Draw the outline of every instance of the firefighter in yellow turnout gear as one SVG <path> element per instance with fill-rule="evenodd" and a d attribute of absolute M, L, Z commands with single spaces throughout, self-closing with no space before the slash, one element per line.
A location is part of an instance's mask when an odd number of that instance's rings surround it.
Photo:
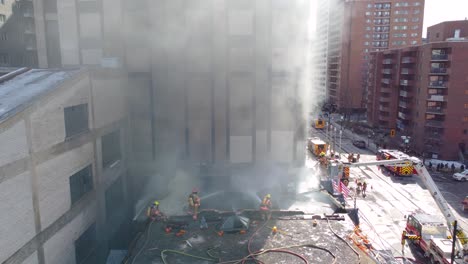
<path fill-rule="evenodd" d="M 198 210 L 201 204 L 200 199 L 200 198 L 198 195 L 198 190 L 197 188 L 193 188 L 191 193 L 188 198 L 188 203 L 190 212 L 188 213 L 193 213 L 193 219 L 196 220 L 197 220 L 198 214 Z"/>
<path fill-rule="evenodd" d="M 166 216 L 162 213 L 159 207 L 160 204 L 159 201 L 154 201 L 152 205 L 147 209 L 147 215 L 151 221 L 164 221 L 166 220 Z"/>
<path fill-rule="evenodd" d="M 270 212 L 272 205 L 271 200 L 271 196 L 272 195 L 268 194 L 266 195 L 265 195 L 260 206 L 260 208 L 262 220 L 269 220 L 271 216 L 271 212 Z"/>

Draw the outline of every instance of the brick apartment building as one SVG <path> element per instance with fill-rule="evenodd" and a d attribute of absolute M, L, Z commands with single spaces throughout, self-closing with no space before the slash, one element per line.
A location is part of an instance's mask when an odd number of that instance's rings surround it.
<path fill-rule="evenodd" d="M 359 1 L 353 0 L 349 1 L 339 0 L 321 0 L 318 5 L 317 24 L 317 40 L 323 48 L 317 52 L 315 57 L 317 62 L 316 79 L 318 84 L 325 87 L 328 99 L 337 104 L 340 109 L 362 109 L 366 107 L 365 100 L 367 66 L 370 52 L 422 44 L 421 39 L 425 0 L 390 1 L 378 0 Z M 326 39 L 325 43 L 319 39 Z M 325 47 L 326 53 L 322 54 Z M 327 70 L 323 70 L 324 66 Z"/>
<path fill-rule="evenodd" d="M 448 159 L 459 159 L 460 150 L 464 151 L 468 138 L 468 95 L 466 73 L 468 58 L 468 40 L 461 37 L 468 36 L 468 21 L 454 21 L 439 24 L 428 28 L 428 39 L 435 41 L 421 46 L 375 52 L 371 55 L 368 83 L 368 121 L 379 127 L 397 130 L 396 143 L 401 135 L 411 136 L 410 147 L 417 152 L 428 157 Z"/>

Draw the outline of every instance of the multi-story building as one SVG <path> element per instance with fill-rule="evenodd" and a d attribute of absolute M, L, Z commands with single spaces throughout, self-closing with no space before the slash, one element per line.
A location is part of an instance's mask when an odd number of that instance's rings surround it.
<path fill-rule="evenodd" d="M 466 74 L 463 69 L 467 66 L 468 53 L 466 51 L 468 47 L 468 41 L 460 37 L 463 27 L 458 28 L 459 22 L 446 22 L 428 28 L 429 37 L 439 35 L 449 39 L 426 44 L 421 46 L 390 50 L 373 53 L 370 63 L 368 90 L 368 120 L 373 124 L 380 127 L 391 129 L 397 129 L 397 136 L 411 136 L 410 147 L 416 151 L 429 157 L 448 159 L 458 159 L 460 151 L 465 152 L 465 145 L 468 139 L 468 115 L 467 92 L 465 88 Z M 463 24 L 465 28 L 468 24 L 468 20 Z M 440 30 L 442 24 L 446 30 Z"/>
<path fill-rule="evenodd" d="M 125 74 L 108 70 L 90 72 L 84 69 L 54 70 L 30 70 L 23 68 L 0 77 L 0 187 L 0 249 L 0 263 L 80 263 L 103 263 L 88 257 L 99 247 L 105 255 L 106 249 L 116 242 L 123 241 L 122 247 L 126 247 L 122 225 L 128 219 L 129 201 L 127 190 L 127 155 L 128 123 L 125 96 Z"/>
<path fill-rule="evenodd" d="M 325 82 L 328 98 L 332 102 L 336 103 L 340 109 L 361 109 L 365 108 L 366 77 L 369 57 L 370 52 L 421 44 L 421 38 L 424 8 L 424 0 L 393 1 L 377 0 L 360 1 L 354 0 L 349 1 L 339 0 L 331 1 L 323 0 L 319 1 L 317 31 L 319 39 L 327 39 L 326 72 L 318 70 L 318 80 L 323 79 L 326 75 L 327 81 Z"/>
<path fill-rule="evenodd" d="M 30 67 L 37 67 L 38 63 L 37 57 L 36 36 L 33 7 L 33 2 L 24 0 L 17 1 L 15 0 L 4 0 L 0 2 L 0 67 L 8 66 L 13 67 L 25 66 Z"/>

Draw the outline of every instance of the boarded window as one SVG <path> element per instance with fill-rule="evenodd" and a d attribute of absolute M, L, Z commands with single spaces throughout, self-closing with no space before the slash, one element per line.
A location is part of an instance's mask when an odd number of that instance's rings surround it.
<path fill-rule="evenodd" d="M 120 132 L 121 131 L 117 130 L 115 131 L 103 136 L 101 145 L 102 147 L 102 158 L 103 166 L 104 168 L 108 167 L 117 161 L 121 159 L 120 133 Z"/>
<path fill-rule="evenodd" d="M 89 130 L 88 121 L 88 104 L 79 104 L 81 105 L 72 106 L 64 108 L 65 123 L 66 137 L 68 138 L 81 133 Z"/>
<path fill-rule="evenodd" d="M 75 256 L 76 262 L 77 264 L 84 263 L 96 247 L 96 226 L 94 222 L 75 242 Z"/>
<path fill-rule="evenodd" d="M 93 189 L 93 187 L 92 166 L 90 165 L 72 175 L 69 179 L 70 185 L 71 201 L 72 205 L 77 202 L 80 198 L 88 192 Z"/>

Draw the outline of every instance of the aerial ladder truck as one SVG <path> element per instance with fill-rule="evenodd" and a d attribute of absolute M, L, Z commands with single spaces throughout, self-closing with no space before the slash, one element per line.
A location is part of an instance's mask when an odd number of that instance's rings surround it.
<path fill-rule="evenodd" d="M 409 157 L 409 158 L 353 163 L 338 161 L 330 162 L 328 170 L 328 180 L 322 180 L 322 186 L 327 186 L 323 182 L 330 181 L 349 182 L 349 172 L 351 167 L 372 166 L 372 165 L 381 166 L 393 166 L 397 167 L 406 166 L 413 166 L 419 177 L 420 176 L 424 184 L 429 191 L 443 215 L 446 222 L 446 226 L 451 234 L 454 234 L 454 223 L 456 219 L 454 214 L 424 165 L 422 161 L 415 157 Z M 430 257 L 432 263 L 450 263 L 450 254 L 447 259 L 447 253 L 452 253 L 447 251 L 447 249 L 443 249 L 435 239 L 428 239 L 431 241 L 420 241 L 429 244 L 425 248 L 421 246 L 422 249 L 428 257 Z M 468 243 L 466 235 L 461 228 L 458 228 L 455 241 L 456 247 L 456 255 L 462 258 L 463 263 L 468 263 Z M 423 240 L 421 234 L 416 234 L 416 235 L 408 233 L 404 236 L 414 238 L 417 240 Z M 324 188 L 331 194 L 337 195 L 332 188 Z M 341 195 L 341 203 L 344 207 L 343 199 Z"/>

